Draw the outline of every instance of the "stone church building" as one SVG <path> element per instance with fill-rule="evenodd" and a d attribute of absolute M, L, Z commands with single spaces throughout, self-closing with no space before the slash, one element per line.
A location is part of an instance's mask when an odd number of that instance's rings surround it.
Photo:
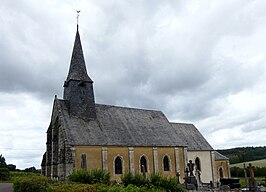
<path fill-rule="evenodd" d="M 176 177 L 179 173 L 181 182 L 183 182 L 188 161 L 191 160 L 195 165 L 195 171 L 200 171 L 200 181 L 204 183 L 213 182 L 217 182 L 220 177 L 229 177 L 229 172 L 228 159 L 219 155 L 205 139 L 193 124 L 175 123 L 171 123 L 161 111 L 132 108 L 100 104 L 95 103 L 93 87 L 93 82 L 87 72 L 80 38 L 78 25 L 68 74 L 64 86 L 63 100 L 55 96 L 53 106 L 51 120 L 47 133 L 46 151 L 43 156 L 42 163 L 42 174 L 54 178 L 64 179 L 77 169 L 89 170 L 94 169 L 102 169 L 109 172 L 112 180 L 120 180 L 123 174 L 129 172 L 136 174 L 140 174 L 144 172 L 147 175 L 154 173 L 160 173 L 165 176 Z"/>

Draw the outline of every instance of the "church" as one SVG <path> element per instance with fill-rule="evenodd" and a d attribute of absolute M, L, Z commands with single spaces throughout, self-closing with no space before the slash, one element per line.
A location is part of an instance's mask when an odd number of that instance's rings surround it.
<path fill-rule="evenodd" d="M 130 172 L 134 174 L 142 174 L 149 175 L 155 173 L 159 173 L 164 176 L 171 177 L 179 177 L 182 184 L 189 161 L 193 162 L 195 169 L 194 171 L 200 173 L 198 177 L 198 182 L 207 183 L 211 182 L 216 183 L 221 178 L 230 176 L 229 163 L 228 159 L 215 151 L 193 124 L 179 123 L 171 123 L 161 111 L 107 105 L 95 103 L 92 78 L 88 75 L 82 48 L 78 25 L 68 74 L 64 86 L 63 100 L 55 96 L 53 106 L 50 124 L 47 130 L 47 135 L 46 150 L 43 156 L 41 165 L 42 169 L 42 174 L 51 178 L 64 179 L 68 177 L 74 170 L 80 169 L 84 170 L 101 169 L 109 172 L 112 180 L 120 181 L 123 174 Z"/>

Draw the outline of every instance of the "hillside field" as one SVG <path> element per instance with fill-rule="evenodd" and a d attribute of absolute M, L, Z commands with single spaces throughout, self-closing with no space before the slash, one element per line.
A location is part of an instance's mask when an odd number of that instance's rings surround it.
<path fill-rule="evenodd" d="M 252 163 L 253 166 L 258 167 L 266 167 L 266 159 L 261 159 L 263 160 L 259 160 L 253 161 L 245 162 L 246 164 L 246 168 L 250 162 L 251 163 Z M 239 163 L 235 164 L 231 164 L 230 167 L 235 167 L 233 166 L 243 168 L 243 163 Z"/>

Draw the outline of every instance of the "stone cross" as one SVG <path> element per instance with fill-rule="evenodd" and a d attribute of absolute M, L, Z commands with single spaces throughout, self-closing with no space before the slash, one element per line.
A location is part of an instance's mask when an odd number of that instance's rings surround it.
<path fill-rule="evenodd" d="M 192 160 L 189 160 L 189 163 L 187 165 L 189 170 L 190 176 L 195 176 L 193 175 L 194 167 L 194 163 L 192 163 Z"/>
<path fill-rule="evenodd" d="M 76 16 L 77 20 L 77 26 L 78 24 L 79 13 L 82 12 L 80 10 L 76 10 L 77 14 L 77 18 Z"/>
<path fill-rule="evenodd" d="M 253 167 L 251 163 L 250 162 L 248 167 L 249 173 L 251 178 L 254 178 L 254 165 Z"/>

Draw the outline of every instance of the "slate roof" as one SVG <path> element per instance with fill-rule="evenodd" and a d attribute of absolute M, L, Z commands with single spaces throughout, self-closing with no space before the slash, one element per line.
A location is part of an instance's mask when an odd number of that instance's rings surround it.
<path fill-rule="evenodd" d="M 56 99 L 56 102 L 61 115 L 60 115 L 69 145 L 82 145 L 105 146 L 186 146 L 185 142 L 171 125 L 165 116 L 161 111 L 148 110 L 131 108 L 121 107 L 106 105 L 96 104 L 97 119 L 86 121 L 76 117 L 69 116 L 68 109 L 66 102 L 63 100 Z"/>
<path fill-rule="evenodd" d="M 193 124 L 177 123 L 171 123 L 171 125 L 175 128 L 176 134 L 178 137 L 182 137 L 185 141 L 185 143 L 188 147 L 188 150 L 194 151 L 203 150 L 213 150 L 213 149 L 203 136 Z"/>
<path fill-rule="evenodd" d="M 64 100 L 60 100 L 56 98 L 55 103 L 58 110 L 62 125 L 68 144 L 73 145 L 118 146 L 188 146 L 188 150 L 214 150 L 199 132 L 194 125 L 190 124 L 170 123 L 163 113 L 160 111 L 139 109 L 96 104 L 95 106 L 97 119 L 80 118 L 69 115 L 69 101 Z M 93 82 L 87 73 L 79 32 L 78 25 L 73 49 L 69 72 L 64 86 L 67 86 L 70 80 Z M 71 93 L 76 95 L 76 92 Z M 85 95 L 79 95 L 82 97 Z"/>
<path fill-rule="evenodd" d="M 88 76 L 85 63 L 82 47 L 79 33 L 78 29 L 78 25 L 74 44 L 70 66 L 68 75 L 66 81 L 73 80 L 78 80 L 92 82 L 91 78 Z"/>
<path fill-rule="evenodd" d="M 216 160 L 229 160 L 229 158 L 216 151 L 214 151 L 215 159 Z"/>

